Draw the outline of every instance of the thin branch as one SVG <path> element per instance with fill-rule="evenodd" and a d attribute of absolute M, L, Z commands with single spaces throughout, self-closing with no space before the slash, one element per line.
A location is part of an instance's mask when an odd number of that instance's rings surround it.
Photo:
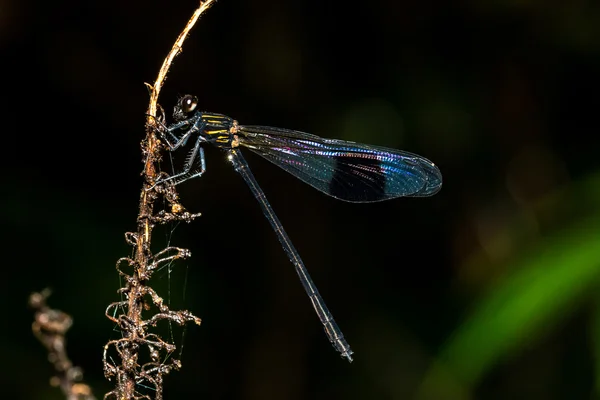
<path fill-rule="evenodd" d="M 67 314 L 59 310 L 53 309 L 47 306 L 47 299 L 51 293 L 49 289 L 46 289 L 41 292 L 31 294 L 29 300 L 29 304 L 35 311 L 34 321 L 32 325 L 32 331 L 38 339 L 46 348 L 48 352 L 48 358 L 55 368 L 56 374 L 51 380 L 51 385 L 60 387 L 63 393 L 68 400 L 95 400 L 90 387 L 86 384 L 81 382 L 83 374 L 80 368 L 74 366 L 68 357 L 66 350 L 66 333 L 72 325 L 72 318 Z"/>
<path fill-rule="evenodd" d="M 201 15 L 216 1 L 214 0 L 200 1 L 200 6 L 195 11 L 175 42 L 171 50 L 165 59 L 159 73 L 156 81 L 151 91 L 150 102 L 148 110 L 148 123 L 153 124 L 156 116 L 158 97 L 163 83 L 166 79 L 167 74 L 174 59 L 182 50 L 184 41 L 185 41 L 189 33 L 196 23 Z"/>
<path fill-rule="evenodd" d="M 185 249 L 170 247 L 155 254 L 151 251 L 151 238 L 154 227 L 173 221 L 189 222 L 200 215 L 188 213 L 178 201 L 178 195 L 173 186 L 156 185 L 161 147 L 156 132 L 162 125 L 163 121 L 157 118 L 158 96 L 174 58 L 182 51 L 183 43 L 201 15 L 211 6 L 214 0 L 202 1 L 175 42 L 164 61 L 154 85 L 148 85 L 151 90 L 146 123 L 146 136 L 141 145 L 144 162 L 143 174 L 144 182 L 141 190 L 136 232 L 125 234 L 126 241 L 135 248 L 134 257 L 118 259 L 116 267 L 125 284 L 119 291 L 126 299 L 107 306 L 106 316 L 118 325 L 123 338 L 109 341 L 105 346 L 103 359 L 105 376 L 109 379 L 116 378 L 116 386 L 114 390 L 106 394 L 104 398 L 127 399 L 150 399 L 149 395 L 140 394 L 136 389 L 146 386 L 152 386 L 154 399 L 162 399 L 163 379 L 166 374 L 181 367 L 181 362 L 173 357 L 176 347 L 149 330 L 162 321 L 182 325 L 192 322 L 199 325 L 201 321 L 187 310 L 171 311 L 156 291 L 148 286 L 151 277 L 160 265 L 189 257 L 191 253 Z M 161 210 L 155 213 L 154 204 L 162 196 L 171 207 L 170 211 Z M 152 316 L 144 318 L 142 313 L 153 308 L 159 311 Z"/>

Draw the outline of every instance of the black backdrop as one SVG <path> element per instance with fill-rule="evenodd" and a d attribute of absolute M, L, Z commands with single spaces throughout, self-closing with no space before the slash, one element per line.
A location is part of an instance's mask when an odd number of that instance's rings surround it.
<path fill-rule="evenodd" d="M 399 148 L 426 156 L 438 164 L 444 176 L 443 191 L 429 199 L 404 199 L 369 205 L 347 204 L 325 196 L 254 155 L 247 155 L 248 161 L 356 353 L 353 365 L 342 361 L 328 343 L 289 262 L 247 188 L 216 149 L 207 149 L 208 172 L 202 179 L 181 186 L 182 204 L 203 216 L 191 225 L 172 226 L 156 238 L 191 249 L 193 257 L 155 278 L 165 297 L 203 318 L 203 325 L 185 330 L 182 371 L 167 379 L 166 397 L 269 399 L 372 398 L 589 398 L 595 384 L 594 345 L 590 338 L 590 283 L 598 274 L 592 271 L 573 292 L 580 300 L 548 321 L 505 350 L 470 379 L 449 368 L 444 385 L 430 378 L 452 336 L 487 294 L 515 271 L 513 260 L 535 253 L 546 236 L 559 236 L 574 221 L 586 221 L 597 212 L 589 191 L 598 166 L 597 104 L 600 58 L 600 9 L 591 2 L 437 2 L 376 0 L 360 3 L 336 0 L 220 0 L 199 22 L 171 70 L 160 103 L 170 110 L 179 94 L 196 93 L 202 109 L 230 115 L 242 123 L 280 126 L 325 136 Z M 26 2 L 0 1 L 2 159 L 3 327 L 1 333 L 3 393 L 9 398 L 61 398 L 59 391 L 46 385 L 51 372 L 43 350 L 30 333 L 31 312 L 25 307 L 28 293 L 49 286 L 55 291 L 50 303 L 70 313 L 76 322 L 68 337 L 70 354 L 100 398 L 112 386 L 102 378 L 101 351 L 106 340 L 119 337 L 103 314 L 106 305 L 118 299 L 119 280 L 113 266 L 118 258 L 131 254 L 122 234 L 135 228 L 142 167 L 139 148 L 149 96 L 143 82 L 152 82 L 170 46 L 195 7 L 195 1 L 88 1 Z M 459 354 L 458 360 L 476 358 L 475 350 Z M 477 339 L 493 341 L 494 330 Z"/>

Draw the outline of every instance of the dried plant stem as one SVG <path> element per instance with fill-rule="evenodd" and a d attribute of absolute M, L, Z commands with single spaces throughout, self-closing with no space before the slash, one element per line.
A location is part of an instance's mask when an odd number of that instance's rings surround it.
<path fill-rule="evenodd" d="M 156 128 L 158 101 L 159 94 L 166 79 L 168 72 L 175 57 L 181 53 L 184 43 L 189 33 L 200 17 L 216 0 L 206 0 L 200 2 L 199 6 L 192 15 L 183 29 L 164 60 L 154 85 L 147 85 L 151 88 L 149 106 L 147 112 L 147 120 L 146 124 L 147 132 L 147 142 L 146 149 L 142 150 L 147 154 L 146 161 L 145 175 L 153 180 L 156 175 L 155 163 L 159 157 L 156 138 L 154 134 Z M 142 196 L 142 203 L 145 199 Z"/>
<path fill-rule="evenodd" d="M 157 178 L 161 146 L 156 135 L 157 123 L 158 96 L 174 58 L 181 52 L 184 41 L 199 18 L 215 1 L 207 0 L 201 2 L 177 39 L 164 61 L 154 85 L 150 85 L 151 91 L 146 124 L 146 137 L 141 144 L 144 161 L 143 177 L 144 183 L 141 191 L 136 233 L 126 233 L 126 241 L 136 249 L 133 258 L 122 258 L 117 263 L 117 269 L 126 283 L 120 291 L 126 300 L 110 304 L 105 315 L 118 325 L 122 333 L 122 338 L 110 341 L 104 348 L 104 371 L 108 379 L 116 377 L 116 387 L 104 398 L 130 399 L 151 398 L 136 391 L 142 385 L 154 386 L 153 398 L 162 399 L 163 376 L 180 367 L 181 363 L 172 356 L 176 345 L 165 342 L 157 335 L 149 332 L 158 322 L 166 320 L 181 325 L 191 322 L 199 325 L 201 320 L 188 311 L 171 311 L 163 300 L 148 284 L 153 272 L 160 266 L 178 259 L 190 257 L 189 251 L 175 247 L 169 247 L 155 254 L 151 250 L 152 231 L 155 226 L 176 220 L 189 222 L 199 215 L 187 213 L 178 202 L 178 195 L 173 187 L 154 186 Z M 171 210 L 155 213 L 154 208 L 155 201 L 161 196 L 171 205 Z M 149 310 L 153 306 L 158 310 L 151 318 L 144 319 L 142 313 Z M 132 272 L 126 272 L 124 268 L 131 268 Z M 108 353 L 111 351 L 115 353 L 114 357 Z M 140 353 L 144 348 L 148 353 Z"/>
<path fill-rule="evenodd" d="M 50 290 L 46 289 L 38 293 L 34 293 L 30 295 L 29 304 L 35 311 L 34 321 L 32 325 L 33 332 L 38 339 L 46 348 L 48 352 L 48 358 L 55 368 L 56 374 L 51 380 L 51 385 L 60 387 L 63 393 L 68 400 L 95 400 L 90 387 L 81 381 L 83 375 L 81 370 L 73 365 L 67 355 L 66 348 L 66 333 L 72 325 L 72 318 L 67 314 L 59 310 L 53 309 L 47 306 L 47 299 L 50 294 Z"/>
<path fill-rule="evenodd" d="M 189 33 L 198 20 L 201 15 L 213 4 L 215 0 L 200 1 L 200 6 L 195 11 L 173 45 L 171 50 L 165 59 L 159 73 L 151 92 L 150 101 L 148 112 L 149 118 L 148 123 L 154 123 L 154 117 L 156 117 L 157 105 L 158 97 L 163 83 L 166 79 L 167 74 L 174 59 L 182 50 L 183 43 L 186 39 Z"/>

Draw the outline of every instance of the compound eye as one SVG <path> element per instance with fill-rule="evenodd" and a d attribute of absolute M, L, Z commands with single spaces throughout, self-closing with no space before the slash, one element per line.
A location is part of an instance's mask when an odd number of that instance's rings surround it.
<path fill-rule="evenodd" d="M 198 104 L 198 100 L 197 97 L 190 95 L 185 95 L 181 100 L 181 109 L 184 113 L 188 113 L 193 112 L 196 108 Z"/>

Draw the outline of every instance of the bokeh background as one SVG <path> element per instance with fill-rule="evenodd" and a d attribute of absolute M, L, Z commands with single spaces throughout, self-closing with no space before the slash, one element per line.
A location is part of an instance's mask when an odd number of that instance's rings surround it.
<path fill-rule="evenodd" d="M 155 236 L 156 250 L 167 243 L 191 249 L 193 257 L 157 274 L 153 283 L 174 306 L 191 310 L 203 319 L 203 325 L 184 330 L 182 370 L 167 379 L 165 398 L 254 399 L 598 399 L 600 389 L 600 181 L 598 97 L 600 81 L 600 3 L 589 1 L 465 1 L 220 0 L 200 21 L 173 66 L 159 102 L 170 111 L 178 95 L 195 93 L 204 109 L 229 115 L 244 123 L 277 126 L 416 152 L 438 163 L 445 179 L 442 191 L 434 197 L 358 205 L 330 199 L 251 153 L 248 161 L 355 352 L 355 363 L 348 364 L 331 348 L 292 268 L 251 194 L 218 150 L 207 148 L 208 171 L 202 179 L 180 186 L 183 205 L 204 215 L 191 225 L 172 225 Z M 103 343 L 119 336 L 103 313 L 108 304 L 119 299 L 115 260 L 131 254 L 123 233 L 135 229 L 142 168 L 140 149 L 148 97 L 144 82 L 152 82 L 170 46 L 195 7 L 196 1 L 0 1 L 2 176 L 0 208 L 3 255 L 0 282 L 2 312 L 0 380 L 4 399 L 61 399 L 61 393 L 47 384 L 52 370 L 30 330 L 32 315 L 26 304 L 30 291 L 52 287 L 51 305 L 70 313 L 76 321 L 68 336 L 69 353 L 99 398 L 113 386 L 103 378 L 101 358 Z M 173 339 L 181 346 L 181 331 Z"/>

